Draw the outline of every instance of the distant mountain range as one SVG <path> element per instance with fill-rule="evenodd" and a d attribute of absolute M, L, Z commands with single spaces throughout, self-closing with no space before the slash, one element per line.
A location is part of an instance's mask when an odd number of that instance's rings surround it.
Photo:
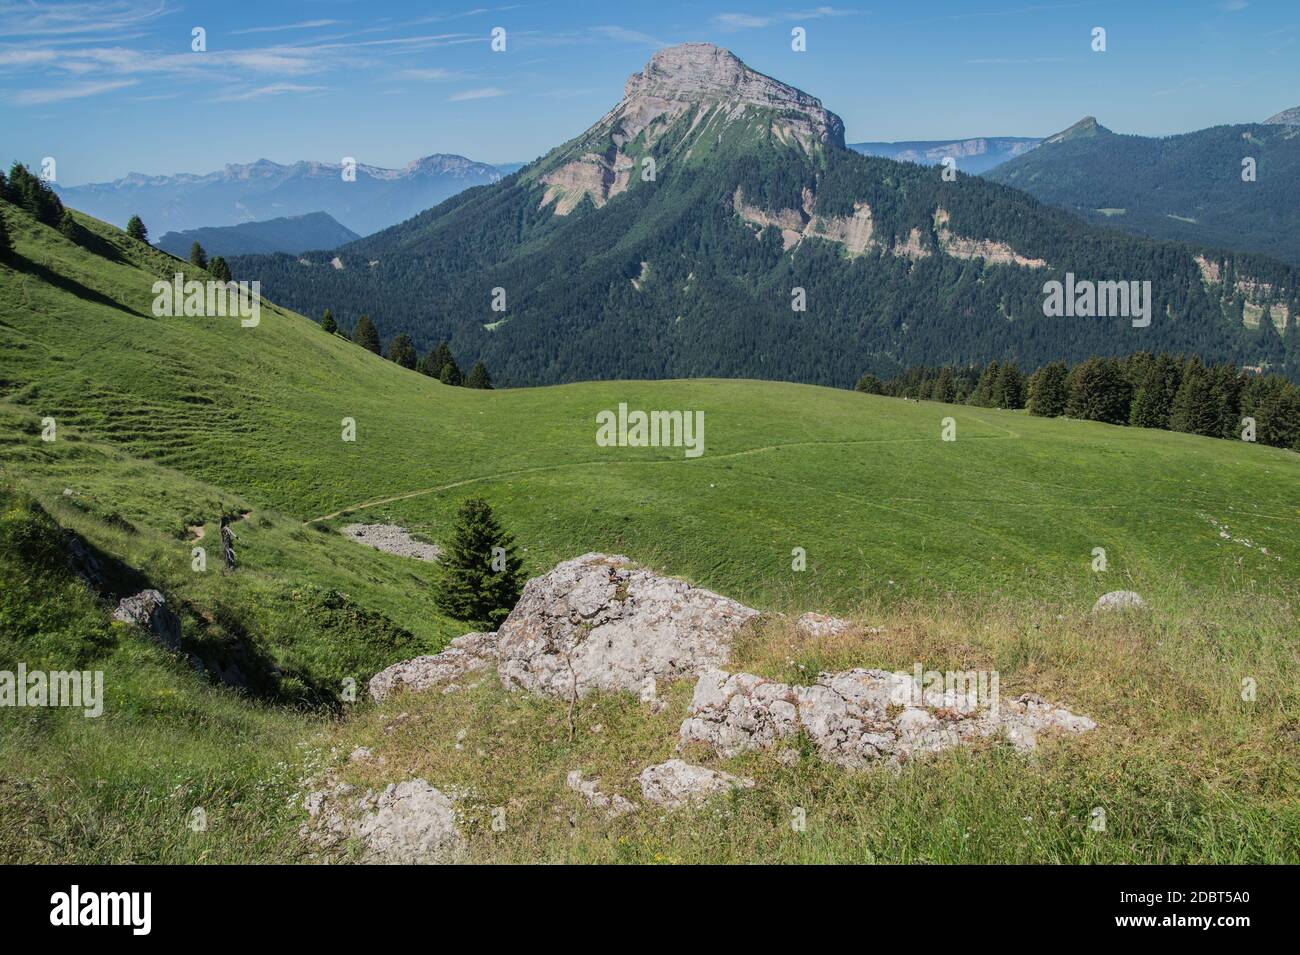
<path fill-rule="evenodd" d="M 357 234 L 339 223 L 326 212 L 314 212 L 305 214 L 231 226 L 211 227 L 167 233 L 155 244 L 161 249 L 182 258 L 188 257 L 193 242 L 198 241 L 209 257 L 273 253 L 280 252 L 294 254 L 310 250 L 332 249 L 359 238 Z"/>
<path fill-rule="evenodd" d="M 1219 126 L 1179 135 L 1158 138 L 1116 134 L 1090 116 L 1046 140 L 1037 148 L 986 173 L 987 179 L 1023 190 L 1045 202 L 1073 211 L 1090 221 L 1145 236 L 1263 253 L 1300 266 L 1300 111 L 1299 107 L 1281 112 L 1262 123 Z M 1242 179 L 1248 167 L 1253 171 L 1253 180 Z"/>
<path fill-rule="evenodd" d="M 248 164 L 227 165 L 223 170 L 203 175 L 148 176 L 134 173 L 112 182 L 55 188 L 67 204 L 122 228 L 132 215 L 139 215 L 153 235 L 267 220 L 324 211 L 359 236 L 369 234 L 408 218 L 469 187 L 497 182 L 503 177 L 497 168 L 459 156 L 436 154 L 416 160 L 399 170 L 356 164 L 354 180 L 345 179 L 342 164 L 304 161 L 285 166 L 264 159 Z"/>
<path fill-rule="evenodd" d="M 947 157 L 953 157 L 958 170 L 974 174 L 981 173 L 1017 156 L 1023 155 L 1036 147 L 1042 140 L 1031 137 L 976 137 L 959 140 L 946 140 L 852 143 L 847 147 L 863 154 L 925 165 L 938 165 Z"/>
<path fill-rule="evenodd" d="M 1275 322 L 1300 308 L 1298 271 L 1261 256 L 1196 257 L 1192 250 L 1094 228 L 1017 190 L 962 173 L 948 182 L 933 169 L 860 154 L 845 147 L 843 121 L 808 94 L 750 69 L 731 53 L 707 43 L 661 49 L 625 86 L 623 99 L 590 129 L 493 186 L 467 191 L 410 220 L 328 253 L 247 257 L 230 262 L 236 278 L 260 279 L 265 296 L 314 317 L 328 307 L 346 329 L 367 313 L 386 340 L 406 332 L 422 351 L 447 338 L 455 354 L 484 359 L 502 384 L 522 385 L 609 378 L 755 377 L 849 386 L 865 371 L 890 375 L 907 366 L 1012 359 L 1025 365 L 1151 350 L 1256 364 L 1281 363 L 1282 346 L 1272 328 L 1252 328 L 1237 293 L 1271 304 Z M 1046 286 L 1055 281 L 1074 290 L 1075 283 L 1148 284 L 1149 328 L 1122 313 L 1045 316 Z"/>

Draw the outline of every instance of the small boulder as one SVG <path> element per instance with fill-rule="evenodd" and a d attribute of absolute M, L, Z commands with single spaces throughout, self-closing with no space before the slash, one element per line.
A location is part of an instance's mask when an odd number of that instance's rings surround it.
<path fill-rule="evenodd" d="M 148 632 L 163 646 L 173 650 L 179 649 L 181 642 L 181 621 L 166 605 L 166 599 L 158 590 L 149 589 L 122 599 L 113 614 L 115 620 L 140 627 Z"/>
<path fill-rule="evenodd" d="M 326 788 L 307 793 L 303 802 L 311 821 L 300 830 L 304 838 L 325 850 L 336 850 L 351 838 L 361 842 L 363 862 L 375 864 L 435 864 L 455 861 L 464 846 L 458 827 L 452 799 L 422 779 L 417 778 L 398 784 L 391 784 L 380 794 L 370 790 L 357 797 L 356 786 L 331 780 Z"/>
<path fill-rule="evenodd" d="M 1094 603 L 1093 611 L 1141 609 L 1145 607 L 1146 603 L 1138 593 L 1131 591 L 1113 591 L 1103 595 Z"/>
<path fill-rule="evenodd" d="M 753 788 L 753 780 L 687 763 L 680 759 L 671 759 L 663 763 L 648 767 L 638 776 L 643 796 L 648 801 L 672 810 L 692 803 L 701 802 L 718 793 L 725 792 L 733 788 Z"/>
<path fill-rule="evenodd" d="M 430 864 L 451 862 L 460 851 L 462 843 L 451 798 L 419 778 L 398 784 L 390 784 L 375 801 L 373 810 L 362 817 L 353 830 L 365 847 L 364 856 L 366 862 L 388 864 Z"/>
<path fill-rule="evenodd" d="M 807 635 L 814 638 L 831 637 L 837 636 L 849 630 L 853 625 L 851 621 L 814 612 L 807 612 L 800 616 L 796 622 L 796 628 Z"/>
<path fill-rule="evenodd" d="M 471 632 L 455 639 L 439 654 L 422 656 L 393 665 L 381 671 L 371 678 L 368 685 L 370 696 L 379 703 L 399 688 L 415 691 L 421 691 L 442 683 L 454 685 L 468 673 L 486 668 L 496 661 L 497 634 L 493 632 Z"/>
<path fill-rule="evenodd" d="M 584 780 L 581 770 L 573 770 L 567 774 L 566 783 L 568 788 L 581 795 L 590 807 L 604 811 L 608 818 L 616 818 L 636 811 L 637 806 L 619 794 L 609 795 L 602 792 L 599 787 L 599 780 Z"/>
<path fill-rule="evenodd" d="M 528 582 L 518 603 L 499 630 L 498 672 L 504 686 L 562 698 L 595 690 L 640 690 L 649 678 L 672 679 L 725 663 L 735 634 L 759 612 L 710 591 L 637 567 L 626 557 L 592 553 L 557 565 L 552 571 Z"/>

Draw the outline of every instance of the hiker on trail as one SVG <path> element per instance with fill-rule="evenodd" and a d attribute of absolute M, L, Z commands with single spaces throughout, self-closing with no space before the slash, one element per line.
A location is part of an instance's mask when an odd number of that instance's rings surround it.
<path fill-rule="evenodd" d="M 238 539 L 229 525 L 229 516 L 222 514 L 220 521 L 220 534 L 224 560 L 228 569 L 234 569 L 236 565 L 236 558 L 233 548 L 233 542 Z"/>

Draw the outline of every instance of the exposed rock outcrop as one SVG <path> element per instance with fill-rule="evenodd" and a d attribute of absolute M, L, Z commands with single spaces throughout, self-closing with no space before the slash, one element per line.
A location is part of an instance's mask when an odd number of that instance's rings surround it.
<path fill-rule="evenodd" d="M 396 784 L 391 784 L 381 793 L 367 791 L 358 796 L 356 787 L 343 783 L 309 793 L 303 802 L 311 820 L 300 831 L 305 838 L 326 850 L 336 849 L 349 839 L 357 839 L 362 845 L 362 862 L 382 864 L 426 864 L 453 862 L 463 847 L 452 799 L 425 781 L 419 778 Z"/>
<path fill-rule="evenodd" d="M 567 774 L 566 784 L 570 789 L 582 796 L 590 807 L 604 812 L 608 818 L 614 818 L 636 811 L 636 805 L 619 794 L 607 795 L 599 789 L 599 780 L 584 780 L 581 770 L 573 770 Z"/>
<path fill-rule="evenodd" d="M 497 658 L 497 634 L 493 632 L 471 632 L 455 639 L 439 654 L 421 656 L 392 665 L 371 678 L 368 687 L 370 696 L 378 703 L 398 689 L 422 691 L 439 684 L 457 686 L 459 681 L 472 672 L 485 669 L 495 663 Z"/>
<path fill-rule="evenodd" d="M 1295 126 L 1300 126 L 1300 106 L 1284 110 L 1272 116 L 1264 121 L 1265 124 L 1271 124 Z"/>
<path fill-rule="evenodd" d="M 1108 610 L 1116 610 L 1139 609 L 1145 607 L 1146 603 L 1138 593 L 1131 591 L 1113 591 L 1103 595 L 1094 603 L 1093 611 Z"/>
<path fill-rule="evenodd" d="M 942 251 L 951 257 L 965 259 L 982 259 L 991 264 L 1013 265 L 1030 268 L 1044 268 L 1048 265 L 1044 259 L 1025 257 L 1003 242 L 986 239 L 975 239 L 958 236 L 952 233 L 949 227 L 950 213 L 941 207 L 934 214 L 934 225 Z"/>
<path fill-rule="evenodd" d="M 181 621 L 166 605 L 166 598 L 158 590 L 148 589 L 132 596 L 122 599 L 113 614 L 115 620 L 141 627 L 150 634 L 163 646 L 172 650 L 179 650 L 181 643 Z"/>
<path fill-rule="evenodd" d="M 663 763 L 648 767 L 640 773 L 639 780 L 643 797 L 648 801 L 672 809 L 703 801 L 716 794 L 736 788 L 753 788 L 753 780 L 689 764 L 679 759 L 671 759 Z"/>
<path fill-rule="evenodd" d="M 852 769 L 882 760 L 895 763 L 921 754 L 939 751 L 977 739 L 1005 734 L 1019 750 L 1033 750 L 1041 731 L 1083 732 L 1095 728 L 1094 721 L 1049 704 L 1032 694 L 965 707 L 941 688 L 925 688 L 911 674 L 868 669 L 821 674 L 812 686 L 787 685 L 745 673 L 730 674 L 717 669 L 703 673 L 696 685 L 689 714 L 678 732 L 682 743 L 704 742 L 724 757 L 771 747 L 800 731 L 807 733 L 822 759 Z"/>
<path fill-rule="evenodd" d="M 814 612 L 806 612 L 796 620 L 796 628 L 809 636 L 816 638 L 837 636 L 851 629 L 853 625 L 851 621 Z"/>
<path fill-rule="evenodd" d="M 498 638 L 498 672 L 504 686 L 554 696 L 582 695 L 594 689 L 640 691 L 648 679 L 669 680 L 725 663 L 734 634 L 759 612 L 717 594 L 633 565 L 627 557 L 591 553 L 560 564 L 547 574 L 529 581 L 516 607 L 500 627 Z"/>
<path fill-rule="evenodd" d="M 437 545 L 418 541 L 400 526 L 391 524 L 354 524 L 343 526 L 342 533 L 353 540 L 373 548 L 389 553 L 431 562 L 436 561 L 442 552 Z"/>

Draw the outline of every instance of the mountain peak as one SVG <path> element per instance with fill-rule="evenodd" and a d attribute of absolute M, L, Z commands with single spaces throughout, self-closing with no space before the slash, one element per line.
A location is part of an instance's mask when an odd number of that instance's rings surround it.
<path fill-rule="evenodd" d="M 686 43 L 657 50 L 643 69 L 629 77 L 625 87 L 623 100 L 613 112 L 621 115 L 631 137 L 656 117 L 676 117 L 691 107 L 725 103 L 735 112 L 751 107 L 782 112 L 801 141 L 828 143 L 844 147 L 843 124 L 839 117 L 824 108 L 818 99 L 750 68 L 730 51 L 709 43 Z"/>
<path fill-rule="evenodd" d="M 1270 124 L 1300 126 L 1300 105 L 1280 112 L 1264 121 L 1266 124 Z"/>
<path fill-rule="evenodd" d="M 1099 124 L 1095 116 L 1087 116 L 1066 129 L 1051 136 L 1044 140 L 1044 145 L 1057 143 L 1075 139 L 1090 137 L 1111 132 L 1107 128 Z"/>
<path fill-rule="evenodd" d="M 596 208 L 629 188 L 634 168 L 651 148 L 681 161 L 698 161 L 725 141 L 774 144 L 811 154 L 827 145 L 845 149 L 843 121 L 810 95 L 749 68 L 731 52 L 709 43 L 689 43 L 657 50 L 644 68 L 627 80 L 622 100 L 585 133 L 548 154 L 539 168 L 540 180 L 548 187 L 540 205 L 553 207 L 557 215 L 568 215 L 587 197 Z"/>

